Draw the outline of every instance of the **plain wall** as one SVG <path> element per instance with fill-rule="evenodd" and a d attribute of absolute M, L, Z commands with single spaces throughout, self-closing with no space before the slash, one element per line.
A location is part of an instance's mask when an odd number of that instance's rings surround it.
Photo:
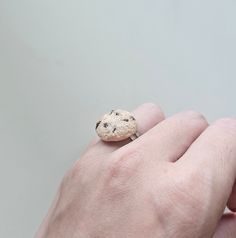
<path fill-rule="evenodd" d="M 80 155 L 88 142 L 93 136 L 95 123 L 100 115 L 111 109 L 120 108 L 131 110 L 143 102 L 154 102 L 160 105 L 168 116 L 176 112 L 189 109 L 200 111 L 212 122 L 218 118 L 228 116 L 235 116 L 236 112 L 235 102 L 236 72 L 235 62 L 236 52 L 236 33 L 235 22 L 236 2 L 232 0 L 164 0 L 121 0 L 117 1 L 107 0 L 0 0 L 0 174 L 1 197 L 0 208 L 0 237 L 33 237 L 47 210 L 63 175 L 66 171 Z"/>

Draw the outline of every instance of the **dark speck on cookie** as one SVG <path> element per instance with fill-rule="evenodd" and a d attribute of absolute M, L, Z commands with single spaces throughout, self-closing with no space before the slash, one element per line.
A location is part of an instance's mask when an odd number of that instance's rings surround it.
<path fill-rule="evenodd" d="M 131 115 L 130 119 L 134 120 L 136 119 L 132 116 Z"/>
<path fill-rule="evenodd" d="M 99 125 L 101 122 L 102 121 L 98 121 L 96 124 L 96 129 L 97 129 Z"/>
<path fill-rule="evenodd" d="M 103 125 L 106 129 L 108 127 L 108 123 L 104 123 Z"/>

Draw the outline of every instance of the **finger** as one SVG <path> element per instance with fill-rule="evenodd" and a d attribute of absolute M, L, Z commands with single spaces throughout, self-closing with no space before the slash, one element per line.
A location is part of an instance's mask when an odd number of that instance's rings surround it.
<path fill-rule="evenodd" d="M 142 153 L 144 153 L 146 158 L 149 158 L 149 160 L 160 161 L 169 161 L 173 162 L 177 160 L 188 148 L 193 142 L 202 132 L 208 125 L 204 117 L 200 114 L 196 112 L 192 111 L 189 111 L 180 113 L 168 118 L 160 123 L 150 130 L 144 135 L 140 137 L 132 143 L 122 148 L 120 151 L 126 153 L 126 150 L 137 150 L 142 149 Z"/>
<path fill-rule="evenodd" d="M 138 132 L 141 136 L 142 135 L 152 128 L 154 126 L 164 119 L 164 115 L 161 109 L 156 105 L 152 103 L 145 103 L 140 106 L 133 111 L 132 114 L 135 118 L 137 122 L 138 126 Z M 105 142 L 101 140 L 97 137 L 89 147 L 88 149 L 96 150 L 97 153 L 104 153 L 111 152 L 131 142 L 130 139 L 125 140 L 120 142 Z"/>
<path fill-rule="evenodd" d="M 235 238 L 236 236 L 236 215 L 232 213 L 230 214 L 224 214 L 221 219 L 218 225 L 215 233 L 213 237 L 214 238 Z"/>
<path fill-rule="evenodd" d="M 228 201 L 227 206 L 231 211 L 236 212 L 236 182 L 235 182 L 231 193 L 230 197 Z"/>
<path fill-rule="evenodd" d="M 201 171 L 201 178 L 198 179 L 204 182 L 204 187 L 207 198 L 203 202 L 208 202 L 207 206 L 209 211 L 209 216 L 214 217 L 217 221 L 225 207 L 231 193 L 235 181 L 236 173 L 236 119 L 221 119 L 216 122 L 205 130 L 202 134 L 191 146 L 178 162 L 184 168 L 191 168 L 192 172 L 197 171 Z M 196 181 L 196 186 L 198 185 Z"/>

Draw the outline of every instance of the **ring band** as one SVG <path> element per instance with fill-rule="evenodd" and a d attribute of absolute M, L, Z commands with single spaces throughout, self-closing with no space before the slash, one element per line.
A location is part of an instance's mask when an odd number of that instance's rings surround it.
<path fill-rule="evenodd" d="M 109 113 L 105 114 L 96 124 L 96 127 L 95 127 L 97 134 L 101 139 L 101 140 L 109 142 L 110 141 L 121 141 L 129 138 L 132 140 L 136 139 L 139 135 L 137 122 L 133 115 L 129 112 L 125 110 L 119 109 L 115 110 L 113 110 Z"/>
<path fill-rule="evenodd" d="M 130 138 L 132 141 L 138 138 L 139 137 L 139 133 L 137 131 L 136 133 L 130 136 Z"/>

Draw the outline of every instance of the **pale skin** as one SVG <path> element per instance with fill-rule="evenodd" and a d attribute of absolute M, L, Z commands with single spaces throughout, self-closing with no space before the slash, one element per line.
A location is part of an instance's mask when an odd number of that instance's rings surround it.
<path fill-rule="evenodd" d="M 158 106 L 149 103 L 139 106 L 133 113 L 138 123 L 141 136 L 133 141 L 106 143 L 101 141 L 97 138 L 92 141 L 83 155 L 66 174 L 61 183 L 57 194 L 47 215 L 36 234 L 36 238 L 174 238 L 236 238 L 236 232 L 236 206 L 236 147 L 236 119 L 232 118 L 220 119 L 209 125 L 206 120 L 200 113 L 193 111 L 182 112 L 165 119 L 161 110 Z M 233 212 L 227 214 L 223 214 L 226 206 Z"/>

